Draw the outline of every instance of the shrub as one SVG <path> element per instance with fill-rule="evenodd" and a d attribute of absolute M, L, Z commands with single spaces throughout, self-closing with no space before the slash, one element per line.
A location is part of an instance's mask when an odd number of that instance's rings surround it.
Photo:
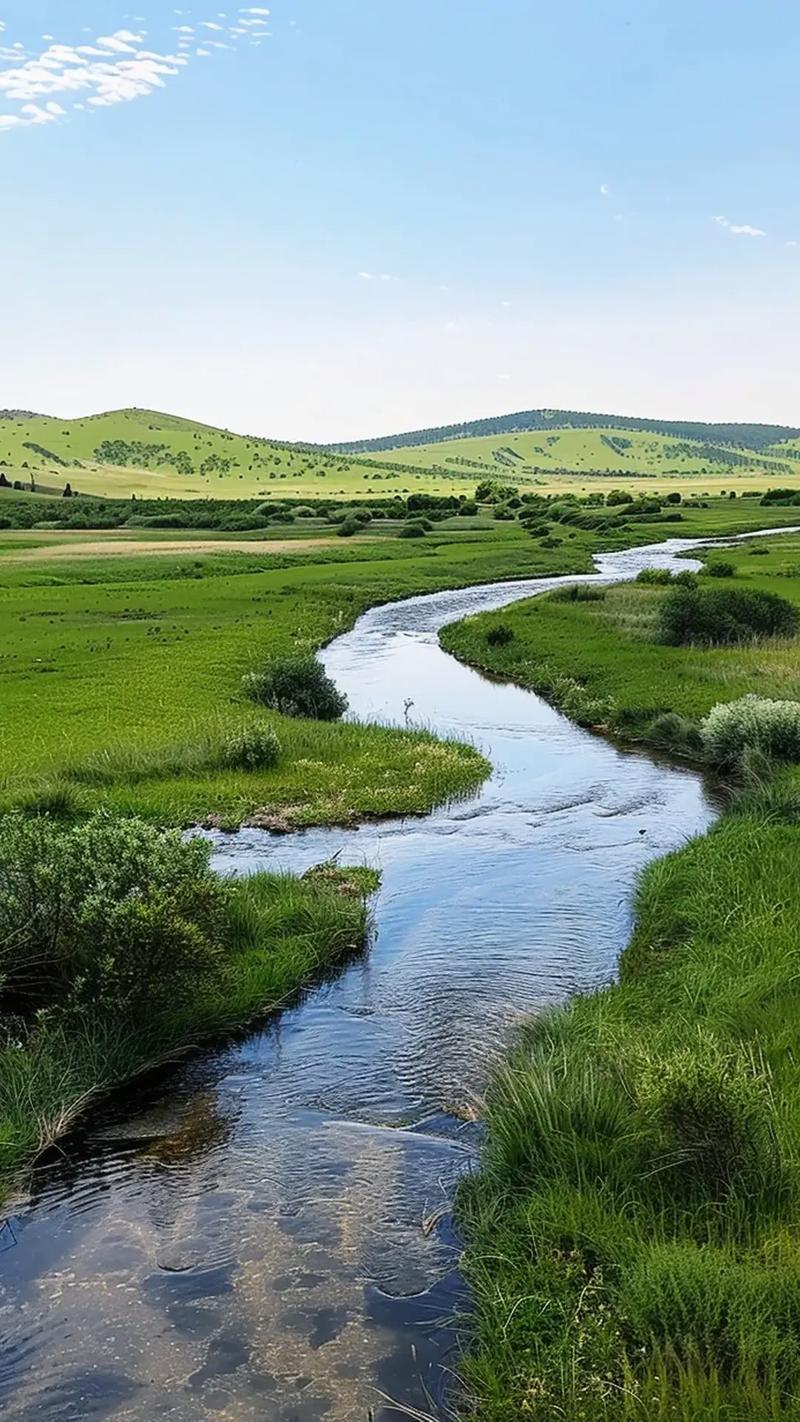
<path fill-rule="evenodd" d="M 222 963 L 227 922 L 228 888 L 208 870 L 209 845 L 199 839 L 185 841 L 178 831 L 161 832 L 141 821 L 100 816 L 76 828 L 62 829 L 48 819 L 7 816 L 0 823 L 0 985 L 7 1001 L 27 1007 L 52 1004 L 134 1009 L 157 999 L 172 1001 L 192 991 L 200 979 L 212 977 Z"/>
<path fill-rule="evenodd" d="M 402 527 L 398 532 L 398 537 L 407 539 L 425 537 L 426 531 L 421 522 L 409 522 Z"/>
<path fill-rule="evenodd" d="M 502 647 L 508 645 L 514 638 L 514 630 L 506 624 L 501 623 L 495 625 L 489 629 L 486 635 L 487 644 L 492 647 Z"/>
<path fill-rule="evenodd" d="M 561 538 L 549 535 L 540 540 L 540 547 L 547 550 L 550 550 L 560 546 L 564 542 Z"/>
<path fill-rule="evenodd" d="M 245 726 L 229 736 L 224 743 L 222 755 L 222 764 L 227 768 L 248 771 L 254 771 L 272 768 L 278 761 L 281 751 L 279 739 L 271 727 Z"/>
<path fill-rule="evenodd" d="M 658 626 L 661 639 L 669 645 L 687 645 L 696 644 L 708 646 L 741 643 L 764 637 L 793 635 L 800 621 L 796 607 L 775 594 L 756 590 L 712 589 L 708 588 L 692 589 L 680 587 L 669 593 L 659 609 Z"/>
<path fill-rule="evenodd" d="M 768 756 L 795 761 L 800 760 L 800 702 L 785 700 L 772 700 L 754 695 L 749 695 L 735 701 L 716 705 L 702 723 L 701 730 L 704 748 L 710 763 L 719 766 L 735 766 L 740 764 L 746 751 L 757 750 Z"/>
<path fill-rule="evenodd" d="M 316 658 L 311 655 L 298 654 L 273 659 L 260 671 L 250 673 L 243 678 L 243 690 L 250 699 L 286 715 L 330 721 L 340 719 L 347 707 L 347 699 L 336 687 Z"/>
<path fill-rule="evenodd" d="M 638 573 L 635 581 L 639 584 L 657 586 L 670 585 L 673 580 L 673 574 L 669 569 L 657 567 L 648 567 L 643 569 Z"/>
<path fill-rule="evenodd" d="M 471 500 L 466 500 L 460 504 L 457 510 L 458 516 L 473 517 L 478 514 L 478 504 Z"/>
<path fill-rule="evenodd" d="M 564 602 L 591 602 L 604 600 L 606 595 L 606 588 L 586 583 L 573 583 L 560 586 L 552 590 L 549 596 L 549 601 Z"/>
<path fill-rule="evenodd" d="M 704 570 L 705 576 L 716 578 L 732 578 L 735 574 L 735 567 L 731 562 L 723 561 L 707 564 Z"/>
<path fill-rule="evenodd" d="M 363 527 L 362 522 L 352 517 L 348 517 L 338 524 L 337 531 L 337 535 L 341 537 L 349 537 L 362 531 Z"/>

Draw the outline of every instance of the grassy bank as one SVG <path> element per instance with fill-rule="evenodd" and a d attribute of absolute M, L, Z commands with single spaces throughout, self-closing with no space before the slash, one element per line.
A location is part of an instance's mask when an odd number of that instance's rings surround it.
<path fill-rule="evenodd" d="M 792 766 L 761 763 L 765 786 L 740 793 L 713 832 L 648 868 L 638 888 L 634 936 L 621 961 L 619 984 L 529 1023 L 494 1084 L 487 1104 L 487 1137 L 479 1172 L 460 1191 L 459 1214 L 468 1245 L 465 1265 L 477 1304 L 473 1346 L 464 1371 L 480 1422 L 543 1419 L 678 1422 L 775 1422 L 800 1416 L 800 1235 L 800 1082 L 795 1045 L 798 1008 L 797 944 L 800 939 L 800 807 Z M 578 720 L 612 727 L 619 737 L 656 740 L 654 721 L 672 711 L 695 722 L 715 705 L 751 693 L 794 701 L 798 696 L 798 638 L 727 647 L 666 646 L 656 640 L 659 607 L 671 589 L 643 584 L 614 588 L 597 601 L 540 600 L 448 628 L 442 641 L 464 659 L 543 692 Z M 800 541 L 788 538 L 722 555 L 734 572 L 713 585 L 762 590 L 800 603 Z"/>
<path fill-rule="evenodd" d="M 595 600 L 564 600 L 560 594 L 533 599 L 498 612 L 469 619 L 442 631 L 443 646 L 470 664 L 539 692 L 583 725 L 602 725 L 621 737 L 663 745 L 663 736 L 655 722 L 670 711 L 697 723 L 719 701 L 730 701 L 750 693 L 768 697 L 800 699 L 800 642 L 797 638 L 713 648 L 663 645 L 656 635 L 659 610 L 670 591 L 665 587 L 626 582 L 598 592 Z M 714 580 L 713 586 L 772 592 L 800 606 L 800 536 L 786 535 L 708 554 L 709 567 L 724 560 L 733 568 L 733 576 Z M 501 646 L 492 642 L 492 629 L 501 626 L 511 635 Z"/>
<path fill-rule="evenodd" d="M 185 946 L 186 912 L 173 909 L 154 937 L 150 925 L 140 921 L 125 941 L 127 958 L 143 969 L 139 980 L 123 980 L 104 963 L 98 976 L 99 947 L 82 954 L 79 975 L 60 958 L 56 992 L 41 968 L 44 936 L 37 943 L 36 994 L 31 1001 L 19 994 L 19 954 L 5 939 L 0 984 L 3 990 L 0 1048 L 0 1192 L 5 1192 L 20 1172 L 61 1135 L 100 1093 L 106 1092 L 201 1041 L 244 1026 L 255 1017 L 286 1005 L 300 990 L 333 971 L 364 946 L 368 929 L 367 898 L 377 885 L 377 876 L 369 870 L 324 868 L 301 879 L 262 873 L 227 885 L 212 883 L 212 894 L 220 893 L 219 939 L 210 969 L 203 956 L 208 946 L 209 924 L 203 924 L 206 941 L 181 970 L 179 954 Z M 191 885 L 201 901 L 206 887 L 202 872 Z M 47 879 L 39 879 L 38 894 L 47 895 Z M 120 897 L 116 906 L 127 910 L 130 904 Z M 120 919 L 115 932 L 126 933 Z M 154 943 L 161 957 L 156 967 Z M 62 883 L 60 903 L 66 902 Z"/>

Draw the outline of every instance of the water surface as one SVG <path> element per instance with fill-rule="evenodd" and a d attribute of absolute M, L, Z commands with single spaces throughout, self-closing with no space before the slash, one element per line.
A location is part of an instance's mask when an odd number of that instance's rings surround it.
<path fill-rule="evenodd" d="M 0 1236 L 2 1336 L 0 1403 L 4 1418 L 24 1422 L 94 1418 L 308 1422 L 357 1422 L 400 1417 L 387 1399 L 437 1412 L 456 1339 L 445 1321 L 462 1301 L 446 1211 L 458 1176 L 473 1160 L 477 1130 L 469 1122 L 492 1065 L 521 1016 L 610 980 L 629 932 L 631 888 L 641 867 L 707 827 L 715 813 L 701 777 L 581 731 L 531 693 L 487 680 L 443 653 L 436 638 L 441 625 L 571 579 L 529 580 L 427 596 L 372 610 L 323 654 L 357 716 L 399 721 L 409 720 L 475 741 L 495 770 L 478 795 L 426 817 L 281 837 L 254 830 L 213 838 L 215 867 L 233 875 L 264 867 L 300 870 L 331 856 L 377 866 L 383 874 L 370 950 L 337 978 L 235 1043 L 204 1051 L 114 1099 L 66 1142 L 62 1157 L 39 1171 L 34 1197 Z M 686 542 L 599 557 L 597 579 L 628 577 L 645 564 L 671 566 Z"/>

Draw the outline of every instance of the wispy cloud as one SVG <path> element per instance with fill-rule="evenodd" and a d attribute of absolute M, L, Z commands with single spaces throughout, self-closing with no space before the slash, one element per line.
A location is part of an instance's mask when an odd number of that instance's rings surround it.
<path fill-rule="evenodd" d="M 610 196 L 610 189 L 608 183 L 601 183 L 599 189 L 601 195 L 605 197 Z"/>
<path fill-rule="evenodd" d="M 239 9 L 235 24 L 228 23 L 225 11 L 216 18 L 171 26 L 177 38 L 176 52 L 145 47 L 146 33 L 123 28 L 80 44 L 58 43 L 49 36 L 42 37 L 46 47 L 37 55 L 26 54 L 20 41 L 9 47 L 0 46 L 0 132 L 55 122 L 68 116 L 69 111 L 97 110 L 153 94 L 179 75 L 195 57 L 212 57 L 212 50 L 230 48 L 228 40 L 256 43 L 267 33 L 262 28 L 268 9 L 251 7 Z M 199 29 L 210 33 L 204 44 L 198 47 Z M 184 20 L 191 12 L 175 9 L 172 14 Z M 0 36 L 5 37 L 6 22 L 0 20 Z"/>
<path fill-rule="evenodd" d="M 737 224 L 733 223 L 726 217 L 722 215 L 718 215 L 713 219 L 717 224 L 735 236 L 744 236 L 754 238 L 765 238 L 767 235 L 766 231 L 757 227 L 747 224 Z"/>

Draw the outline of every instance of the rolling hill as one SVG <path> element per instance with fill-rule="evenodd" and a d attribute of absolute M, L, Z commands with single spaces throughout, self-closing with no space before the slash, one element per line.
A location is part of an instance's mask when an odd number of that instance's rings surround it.
<path fill-rule="evenodd" d="M 560 429 L 611 429 L 624 432 L 632 431 L 666 435 L 678 440 L 694 440 L 703 443 L 740 445 L 753 450 L 759 450 L 780 441 L 790 441 L 800 437 L 800 430 L 793 427 L 750 423 L 713 423 L 665 420 L 542 408 L 460 423 L 329 446 L 334 451 L 344 453 L 372 453 L 403 450 L 415 446 L 427 446 L 464 439 Z"/>
<path fill-rule="evenodd" d="M 738 486 L 759 489 L 800 479 L 800 429 L 779 426 L 688 424 L 553 411 L 536 411 L 361 443 L 347 448 L 283 443 L 245 435 L 150 410 L 126 409 L 70 420 L 12 410 L 0 412 L 0 471 L 4 482 L 18 482 L 44 492 L 60 493 L 68 481 L 81 494 L 233 498 L 267 496 L 350 498 L 376 492 L 469 492 L 486 477 L 547 490 L 590 490 L 595 479 L 612 479 L 632 489 L 652 489 L 655 478 L 666 487 L 710 493 Z M 522 429 L 520 423 L 537 419 L 538 427 Z"/>

